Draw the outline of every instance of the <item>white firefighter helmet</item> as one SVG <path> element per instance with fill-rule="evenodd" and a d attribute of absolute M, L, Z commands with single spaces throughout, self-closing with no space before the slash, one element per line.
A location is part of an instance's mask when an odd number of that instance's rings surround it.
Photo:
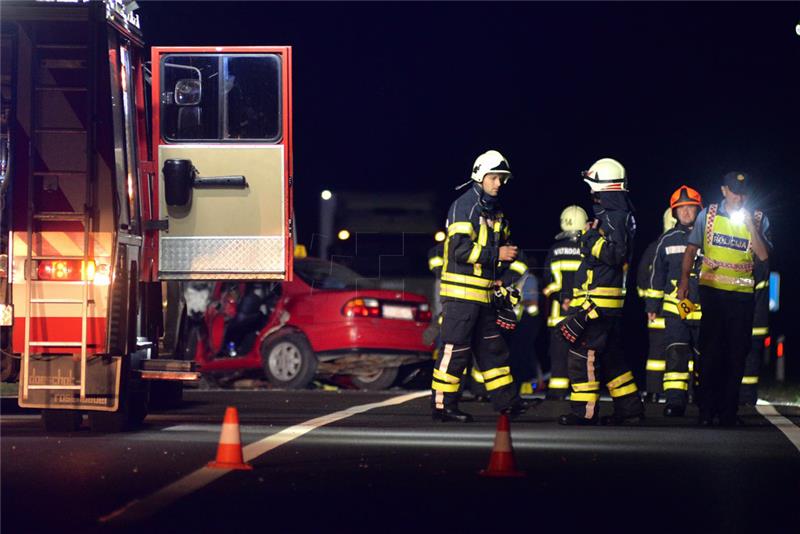
<path fill-rule="evenodd" d="M 611 158 L 602 158 L 594 163 L 589 170 L 583 172 L 584 181 L 588 184 L 593 192 L 608 191 L 627 191 L 627 181 L 626 172 L 624 166 L 616 160 Z"/>
<path fill-rule="evenodd" d="M 560 215 L 560 226 L 562 231 L 567 232 L 575 232 L 584 230 L 588 220 L 588 216 L 585 210 L 579 206 L 575 205 L 572 205 L 565 208 Z"/>
<path fill-rule="evenodd" d="M 671 229 L 677 224 L 677 220 L 673 215 L 673 209 L 668 207 L 665 211 L 663 215 L 663 231 L 666 232 Z"/>
<path fill-rule="evenodd" d="M 484 176 L 490 173 L 497 173 L 506 175 L 504 181 L 508 181 L 511 177 L 511 171 L 507 160 L 501 153 L 495 150 L 488 150 L 476 158 L 472 170 L 471 179 L 478 183 L 482 183 Z"/>

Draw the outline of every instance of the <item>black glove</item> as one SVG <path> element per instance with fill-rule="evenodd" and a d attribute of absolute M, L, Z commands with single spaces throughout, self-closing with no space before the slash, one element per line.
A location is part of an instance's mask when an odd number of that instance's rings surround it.
<path fill-rule="evenodd" d="M 589 320 L 598 316 L 594 303 L 589 302 L 574 314 L 564 319 L 559 326 L 561 335 L 573 346 L 577 343 L 584 331 Z"/>
<path fill-rule="evenodd" d="M 506 330 L 512 331 L 516 328 L 517 322 L 517 317 L 513 307 L 520 301 L 520 295 L 518 290 L 513 287 L 508 288 L 500 286 L 496 288 L 492 295 L 492 303 L 496 310 L 497 314 L 496 323 L 502 328 Z"/>

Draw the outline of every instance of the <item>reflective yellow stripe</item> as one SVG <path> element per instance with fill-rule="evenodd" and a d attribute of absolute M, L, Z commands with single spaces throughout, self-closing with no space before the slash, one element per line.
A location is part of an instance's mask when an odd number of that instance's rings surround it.
<path fill-rule="evenodd" d="M 460 379 L 457 377 L 446 373 L 437 368 L 433 368 L 433 377 L 441 381 L 453 384 L 457 384 L 460 383 Z"/>
<path fill-rule="evenodd" d="M 612 297 L 616 296 L 621 297 L 623 296 L 623 292 L 621 288 L 613 287 L 595 287 L 597 288 L 587 289 L 573 288 L 573 295 L 576 297 L 588 297 L 603 296 Z"/>
<path fill-rule="evenodd" d="M 529 382 L 525 382 L 520 385 L 520 389 L 519 393 L 522 395 L 529 394 L 533 394 L 533 388 L 531 383 Z"/>
<path fill-rule="evenodd" d="M 571 401 L 582 402 L 596 402 L 599 398 L 599 393 L 573 393 L 569 396 Z"/>
<path fill-rule="evenodd" d="M 628 385 L 620 388 L 609 389 L 610 395 L 614 398 L 619 397 L 637 392 L 639 390 L 634 382 Z"/>
<path fill-rule="evenodd" d="M 481 246 L 485 246 L 487 244 L 488 240 L 488 233 L 487 228 L 485 224 L 481 224 L 479 229 L 478 238 L 478 242 Z"/>
<path fill-rule="evenodd" d="M 769 282 L 768 280 L 764 280 L 755 285 L 754 289 L 757 290 L 764 289 L 768 287 L 769 287 Z"/>
<path fill-rule="evenodd" d="M 660 330 L 665 329 L 665 319 L 662 317 L 657 317 L 654 321 L 650 322 L 648 320 L 648 329 Z"/>
<path fill-rule="evenodd" d="M 664 291 L 657 290 L 653 289 L 648 289 L 644 291 L 645 295 L 645 298 L 663 299 L 664 295 Z"/>
<path fill-rule="evenodd" d="M 663 377 L 664 381 L 677 380 L 689 380 L 689 372 L 666 372 Z"/>
<path fill-rule="evenodd" d="M 483 372 L 482 374 L 485 380 L 491 380 L 500 376 L 507 375 L 511 372 L 509 365 L 502 367 L 494 368 Z"/>
<path fill-rule="evenodd" d="M 624 304 L 624 300 L 620 299 L 613 299 L 599 298 L 592 296 L 591 301 L 599 307 L 604 308 L 612 308 L 614 309 L 623 308 Z M 579 307 L 585 303 L 587 298 L 581 297 L 576 297 L 571 301 L 570 306 L 573 307 Z"/>
<path fill-rule="evenodd" d="M 490 381 L 487 381 L 485 385 L 487 391 L 491 391 L 512 383 L 513 383 L 513 377 L 509 374 L 510 375 L 503 376 Z"/>
<path fill-rule="evenodd" d="M 520 274 L 521 275 L 525 273 L 528 269 L 527 265 L 519 260 L 516 260 L 510 264 L 509 269 Z"/>
<path fill-rule="evenodd" d="M 551 378 L 548 383 L 548 387 L 552 389 L 564 389 L 568 388 L 570 384 L 568 378 Z"/>
<path fill-rule="evenodd" d="M 759 380 L 759 376 L 743 376 L 741 383 L 744 385 L 751 385 L 758 384 Z"/>
<path fill-rule="evenodd" d="M 481 264 L 477 263 L 476 263 L 474 264 L 473 265 L 473 274 L 477 277 L 481 277 L 482 275 L 482 268 Z"/>
<path fill-rule="evenodd" d="M 607 386 L 610 390 L 616 388 L 621 385 L 633 380 L 633 373 L 629 371 L 615 378 L 607 383 Z"/>
<path fill-rule="evenodd" d="M 599 258 L 601 251 L 602 248 L 606 241 L 603 237 L 600 237 L 595 243 L 592 248 L 591 251 L 591 255 L 595 257 L 595 258 Z"/>
<path fill-rule="evenodd" d="M 467 263 L 476 263 L 479 258 L 482 248 L 482 246 L 476 243 L 474 243 L 470 254 L 467 259 Z"/>
<path fill-rule="evenodd" d="M 485 290 L 474 289 L 462 286 L 458 286 L 442 283 L 440 289 L 440 295 L 444 297 L 452 297 L 467 300 L 485 303 L 490 303 L 489 291 Z"/>
<path fill-rule="evenodd" d="M 637 286 L 637 293 L 640 298 L 645 298 L 646 291 L 641 288 L 638 288 Z"/>
<path fill-rule="evenodd" d="M 688 390 L 688 383 L 683 381 L 663 381 L 663 389 L 666 390 L 674 389 L 675 390 Z"/>
<path fill-rule="evenodd" d="M 500 232 L 501 228 L 501 221 L 499 220 L 495 222 L 494 221 L 493 230 L 495 232 Z"/>
<path fill-rule="evenodd" d="M 470 222 L 456 222 L 451 224 L 448 228 L 448 235 L 452 236 L 456 234 L 462 234 L 469 235 L 472 240 L 474 240 L 476 236 L 473 226 Z"/>
<path fill-rule="evenodd" d="M 560 260 L 551 263 L 551 270 L 556 269 L 562 271 L 567 271 L 572 272 L 577 271 L 580 266 L 580 260 Z"/>
<path fill-rule="evenodd" d="M 688 369 L 690 373 L 693 372 L 694 368 L 694 362 L 693 360 L 689 360 L 688 365 Z"/>
<path fill-rule="evenodd" d="M 459 284 L 468 285 L 484 288 L 490 288 L 493 284 L 493 280 L 483 278 L 460 274 L 445 272 L 443 272 L 441 278 L 443 282 L 451 282 Z"/>
<path fill-rule="evenodd" d="M 594 391 L 599 390 L 599 381 L 590 381 L 592 382 L 578 383 L 573 383 L 572 386 L 573 391 L 579 392 Z"/>
<path fill-rule="evenodd" d="M 443 258 L 438 256 L 435 256 L 430 258 L 428 262 L 429 268 L 431 270 L 435 269 L 434 268 L 442 266 L 444 264 L 444 260 Z"/>
<path fill-rule="evenodd" d="M 458 392 L 459 388 L 459 384 L 448 384 L 440 382 L 434 381 L 432 383 L 432 389 L 437 391 L 446 392 Z"/>
<path fill-rule="evenodd" d="M 769 328 L 767 327 L 754 327 L 752 330 L 752 335 L 755 336 L 765 336 L 769 334 Z"/>
<path fill-rule="evenodd" d="M 471 369 L 471 375 L 472 379 L 479 383 L 483 384 L 485 381 L 481 373 L 477 368 L 473 366 Z M 465 372 L 466 374 L 466 370 L 465 368 Z"/>
<path fill-rule="evenodd" d="M 662 360 L 648 359 L 646 363 L 646 371 L 664 371 L 666 367 L 666 361 Z"/>

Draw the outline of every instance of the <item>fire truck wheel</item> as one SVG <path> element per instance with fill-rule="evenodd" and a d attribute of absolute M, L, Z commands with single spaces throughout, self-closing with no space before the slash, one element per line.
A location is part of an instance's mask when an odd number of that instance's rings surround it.
<path fill-rule="evenodd" d="M 42 410 L 42 421 L 46 432 L 72 432 L 76 431 L 81 427 L 82 421 L 82 416 L 81 412 L 70 410 L 45 410 Z"/>
<path fill-rule="evenodd" d="M 316 373 L 318 360 L 306 338 L 300 333 L 291 332 L 291 333 L 278 334 L 266 340 L 261 349 L 264 372 L 269 382 L 275 387 L 289 389 L 303 389 L 310 384 Z"/>
<path fill-rule="evenodd" d="M 385 368 L 381 368 L 371 373 L 366 374 L 352 375 L 351 380 L 352 384 L 362 390 L 383 390 L 389 388 L 394 382 L 398 375 L 398 368 L 394 367 L 389 367 Z"/>
<path fill-rule="evenodd" d="M 14 359 L 11 355 L 3 351 L 0 358 L 0 380 L 3 382 L 13 382 L 17 380 L 19 372 L 18 360 Z"/>

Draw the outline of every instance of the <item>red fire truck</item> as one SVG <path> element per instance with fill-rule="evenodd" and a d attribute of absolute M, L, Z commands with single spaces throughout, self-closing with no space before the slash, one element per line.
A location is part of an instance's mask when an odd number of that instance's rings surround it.
<path fill-rule="evenodd" d="M 165 311 L 175 309 L 181 293 L 170 287 L 182 280 L 290 280 L 292 276 L 292 194 L 291 47 L 153 47 L 148 62 L 133 0 L 108 0 L 83 2 L 4 2 L 2 8 L 2 121 L 0 170 L 3 206 L 1 224 L 2 351 L 6 375 L 19 370 L 19 406 L 40 409 L 47 430 L 75 430 L 86 412 L 91 428 L 106 431 L 121 430 L 144 419 L 151 394 L 177 391 L 183 380 L 197 378 L 192 362 L 170 359 L 163 344 Z"/>

